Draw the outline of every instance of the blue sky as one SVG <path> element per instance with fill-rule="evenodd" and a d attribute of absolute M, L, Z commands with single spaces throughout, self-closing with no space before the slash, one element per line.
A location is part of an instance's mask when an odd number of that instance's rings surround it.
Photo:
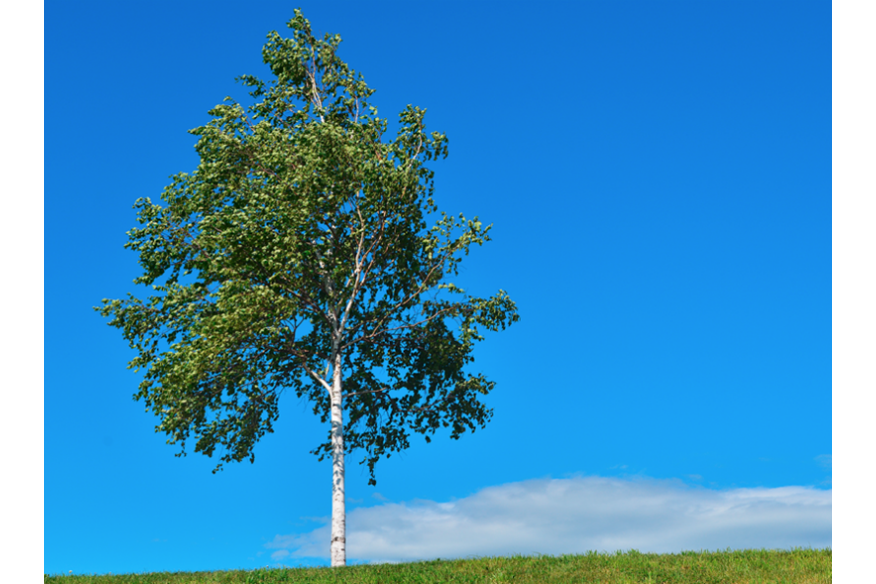
<path fill-rule="evenodd" d="M 565 553 L 629 548 L 660 550 L 830 545 L 832 492 L 831 312 L 831 4 L 827 2 L 675 2 L 506 3 L 406 3 L 300 2 L 316 31 L 342 35 L 341 55 L 377 90 L 372 101 L 390 121 L 408 103 L 428 108 L 427 125 L 449 135 L 450 157 L 434 165 L 438 208 L 494 223 L 493 240 L 467 257 L 459 284 L 478 295 L 504 288 L 517 303 L 522 321 L 478 346 L 473 367 L 498 383 L 488 402 L 496 414 L 486 429 L 453 442 L 445 435 L 378 464 L 376 488 L 353 458 L 347 466 L 348 558 L 369 561 L 515 553 Z M 263 2 L 248 12 L 226 2 L 49 3 L 45 9 L 44 572 L 85 573 L 224 569 L 328 563 L 324 523 L 330 513 L 330 465 L 307 453 L 325 433 L 305 404 L 286 397 L 277 429 L 256 448 L 256 462 L 233 465 L 213 476 L 213 462 L 199 454 L 177 459 L 141 402 L 132 401 L 140 377 L 125 367 L 133 353 L 90 307 L 135 290 L 137 255 L 123 249 L 137 197 L 157 198 L 172 173 L 193 170 L 198 162 L 188 130 L 208 121 L 207 111 L 227 95 L 245 96 L 235 76 L 265 73 L 259 52 L 269 30 L 284 31 L 296 3 Z M 473 524 L 483 536 L 465 541 Z M 569 534 L 553 543 L 554 528 Z"/>

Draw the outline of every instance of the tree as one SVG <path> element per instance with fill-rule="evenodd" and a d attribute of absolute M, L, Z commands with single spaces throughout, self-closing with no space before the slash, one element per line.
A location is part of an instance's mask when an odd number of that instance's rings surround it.
<path fill-rule="evenodd" d="M 162 195 L 165 207 L 140 198 L 135 205 L 140 226 L 129 231 L 127 247 L 138 252 L 143 274 L 133 282 L 153 287 L 147 299 L 104 300 L 98 309 L 138 352 L 128 368 L 146 370 L 136 395 L 160 420 L 156 428 L 185 453 L 186 442 L 195 439 L 195 451 L 212 457 L 218 448 L 224 451 L 213 473 L 230 461 L 254 460 L 253 447 L 277 421 L 279 396 L 288 388 L 312 404 L 314 413 L 329 424 L 326 440 L 311 451 L 322 460 L 330 455 L 333 467 L 331 566 L 345 565 L 344 455 L 361 448 L 374 485 L 376 461 L 408 447 L 412 431 L 427 440 L 443 426 L 453 439 L 486 424 L 493 412 L 479 400 L 495 387 L 486 377 L 462 372 L 483 330 L 499 331 L 519 319 L 514 303 L 503 290 L 488 299 L 469 296 L 450 280 L 470 246 L 488 241 L 489 225 L 444 214 L 427 230 L 426 216 L 435 214 L 433 174 L 423 163 L 447 155 L 447 138 L 438 132 L 425 133 L 424 110 L 410 105 L 399 114 L 399 129 L 394 140 L 383 141 L 388 124 L 367 101 L 373 90 L 337 56 L 340 36 L 315 37 L 307 20 L 296 10 L 290 39 L 271 31 L 261 54 L 275 78 L 268 84 L 250 75 L 238 78 L 249 88 L 253 103 L 248 108 L 229 98 L 211 110 L 212 121 L 194 130 L 200 162 L 195 172 L 176 174 Z"/>

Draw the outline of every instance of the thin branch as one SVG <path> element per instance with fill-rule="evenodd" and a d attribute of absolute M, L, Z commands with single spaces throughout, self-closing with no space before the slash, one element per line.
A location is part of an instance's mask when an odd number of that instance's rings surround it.
<path fill-rule="evenodd" d="M 350 393 L 346 393 L 342 395 L 342 398 L 346 398 L 355 396 L 360 395 L 378 393 L 380 393 L 385 391 L 389 391 L 389 388 L 385 387 L 377 390 L 372 390 L 362 391 Z"/>
<path fill-rule="evenodd" d="M 371 334 L 363 335 L 350 341 L 342 346 L 342 350 L 345 350 L 360 342 L 374 339 L 378 336 L 393 332 L 394 331 L 411 329 L 436 319 L 438 317 L 456 308 L 455 304 L 441 310 L 430 316 L 418 322 L 411 324 L 403 325 L 391 328 L 380 330 L 375 329 Z"/>
<path fill-rule="evenodd" d="M 326 380 L 321 377 L 310 368 L 307 364 L 304 352 L 287 349 L 288 352 L 296 356 L 300 359 L 301 366 L 310 377 L 319 383 L 330 393 L 331 391 L 331 387 Z"/>

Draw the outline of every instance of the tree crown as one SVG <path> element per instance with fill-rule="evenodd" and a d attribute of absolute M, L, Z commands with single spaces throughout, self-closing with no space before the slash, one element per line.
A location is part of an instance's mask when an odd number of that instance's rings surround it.
<path fill-rule="evenodd" d="M 485 423 L 493 413 L 479 399 L 495 386 L 483 376 L 463 373 L 482 330 L 498 330 L 519 319 L 515 305 L 503 290 L 489 299 L 472 297 L 451 281 L 470 246 L 488 241 L 490 225 L 444 214 L 429 228 L 426 217 L 435 212 L 433 172 L 423 163 L 447 155 L 447 137 L 438 132 L 426 133 L 423 109 L 408 105 L 399 115 L 400 127 L 394 140 L 384 140 L 388 124 L 367 101 L 374 91 L 338 57 L 339 35 L 314 36 L 308 21 L 296 10 L 290 39 L 271 32 L 261 55 L 275 78 L 268 83 L 252 76 L 240 76 L 255 102 L 246 108 L 230 98 L 210 110 L 212 121 L 194 130 L 200 162 L 194 173 L 177 173 L 163 193 L 164 206 L 145 198 L 135 202 L 140 226 L 129 231 L 126 247 L 137 251 L 143 272 L 134 282 L 153 287 L 147 299 L 104 300 L 100 310 L 138 352 L 128 367 L 147 370 L 136 396 L 161 419 L 155 430 L 168 434 L 168 443 L 182 445 L 194 436 L 197 450 L 211 457 L 218 446 L 225 450 L 214 472 L 225 462 L 254 459 L 253 446 L 277 421 L 279 396 L 286 388 L 311 401 L 314 413 L 324 421 L 329 418 L 331 377 L 340 356 L 344 373 L 344 406 L 349 415 L 345 449 L 364 448 L 373 485 L 376 460 L 409 446 L 410 431 L 423 434 L 426 440 L 440 427 L 450 427 L 452 439 Z M 328 439 L 312 451 L 322 459 L 332 448 Z"/>

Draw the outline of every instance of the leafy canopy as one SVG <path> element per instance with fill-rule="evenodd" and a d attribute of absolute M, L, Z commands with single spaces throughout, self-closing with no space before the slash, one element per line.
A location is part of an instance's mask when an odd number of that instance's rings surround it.
<path fill-rule="evenodd" d="M 153 289 L 146 299 L 104 300 L 100 310 L 138 353 L 128 367 L 146 371 L 136 396 L 161 420 L 156 428 L 185 453 L 186 441 L 195 440 L 195 450 L 212 457 L 217 448 L 225 451 L 213 472 L 229 461 L 254 460 L 253 446 L 277 421 L 279 396 L 288 388 L 312 403 L 314 413 L 325 423 L 330 415 L 332 375 L 342 362 L 346 450 L 363 449 L 373 485 L 376 460 L 408 447 L 411 431 L 428 437 L 440 427 L 449 427 L 452 439 L 486 424 L 493 412 L 478 400 L 495 386 L 483 376 L 463 373 L 481 330 L 498 330 L 519 319 L 515 305 L 503 290 L 489 299 L 471 297 L 450 281 L 470 246 L 488 241 L 489 225 L 444 214 L 429 228 L 426 216 L 438 212 L 433 200 L 433 173 L 423 163 L 447 155 L 447 137 L 437 132 L 426 134 L 423 109 L 409 106 L 399 115 L 400 127 L 394 140 L 384 140 L 388 124 L 367 101 L 374 91 L 337 56 L 340 36 L 314 37 L 309 22 L 296 10 L 290 39 L 271 32 L 262 54 L 274 77 L 268 84 L 252 76 L 240 77 L 255 102 L 246 108 L 229 97 L 210 111 L 212 121 L 194 130 L 200 162 L 195 172 L 176 174 L 162 195 L 164 207 L 144 197 L 135 203 L 140 227 L 131 229 L 126 247 L 136 251 L 144 273 L 134 281 Z M 324 442 L 312 451 L 322 459 L 331 452 L 330 429 Z"/>

